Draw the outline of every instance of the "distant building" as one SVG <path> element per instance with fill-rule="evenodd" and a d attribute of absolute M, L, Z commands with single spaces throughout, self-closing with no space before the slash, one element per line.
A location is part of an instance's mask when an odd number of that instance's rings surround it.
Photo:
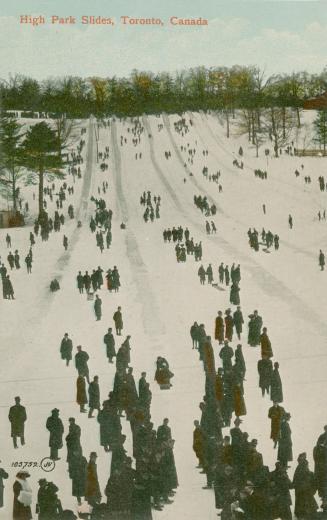
<path fill-rule="evenodd" d="M 303 104 L 303 108 L 307 110 L 327 110 L 327 92 L 326 92 L 322 94 L 321 95 L 304 100 Z"/>

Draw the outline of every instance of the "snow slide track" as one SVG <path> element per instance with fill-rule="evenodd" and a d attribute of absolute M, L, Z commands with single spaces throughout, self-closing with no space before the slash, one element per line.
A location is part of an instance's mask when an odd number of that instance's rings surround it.
<path fill-rule="evenodd" d="M 137 287 L 138 300 L 142 303 L 142 314 L 144 331 L 158 341 L 154 345 L 154 350 L 160 350 L 159 336 L 165 332 L 165 327 L 161 320 L 155 296 L 152 290 L 146 267 L 141 255 L 137 241 L 129 225 L 129 214 L 128 207 L 122 183 L 122 171 L 121 156 L 118 144 L 116 123 L 112 120 L 111 129 L 111 140 L 113 152 L 114 180 L 116 187 L 118 206 L 122 220 L 127 223 L 125 234 L 125 240 L 128 257 L 132 265 Z"/>
<path fill-rule="evenodd" d="M 210 235 L 206 235 L 207 239 L 215 242 L 215 244 L 219 243 L 232 255 L 244 264 L 245 269 L 249 271 L 252 276 L 255 284 L 256 282 L 262 291 L 272 298 L 276 298 L 284 303 L 287 302 L 291 311 L 295 316 L 299 317 L 313 328 L 317 327 L 323 335 L 327 335 L 327 326 L 320 316 L 298 296 L 280 280 L 266 270 L 259 264 L 256 263 L 251 257 L 246 255 L 228 241 L 219 236 L 219 241 Z M 190 171 L 188 167 L 184 168 L 184 161 L 172 135 L 169 119 L 165 113 L 163 118 L 166 129 L 176 154 L 184 170 Z M 229 218 L 205 189 L 200 186 L 193 176 L 189 179 L 209 200 L 216 204 L 218 210 L 225 218 Z M 203 234 L 203 226 L 193 220 L 189 219 Z M 153 146 L 153 137 L 150 141 L 150 146 L 154 155 Z"/>

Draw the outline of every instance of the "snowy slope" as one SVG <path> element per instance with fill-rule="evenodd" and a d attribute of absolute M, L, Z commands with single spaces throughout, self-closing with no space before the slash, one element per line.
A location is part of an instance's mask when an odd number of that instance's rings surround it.
<path fill-rule="evenodd" d="M 241 264 L 241 301 L 244 317 L 257 308 L 267 327 L 284 385 L 284 407 L 292 413 L 293 455 L 306 451 L 311 462 L 311 450 L 325 422 L 323 411 L 327 385 L 325 343 L 327 332 L 324 311 L 326 307 L 325 274 L 320 272 L 317 263 L 319 248 L 326 248 L 326 222 L 317 222 L 318 209 L 324 209 L 326 194 L 319 191 L 317 177 L 325 171 L 325 159 L 283 157 L 269 160 L 267 181 L 254 178 L 253 168 L 267 168 L 266 157 L 257 158 L 245 138 L 227 139 L 216 115 L 186 114 L 194 123 L 185 137 L 175 132 L 173 123 L 179 116 L 143 117 L 145 131 L 138 146 L 134 147 L 126 128 L 131 122 L 115 120 L 109 128 L 99 128 L 99 150 L 110 147 L 109 171 L 101 172 L 95 153 L 94 121 L 79 123 L 88 127 L 87 145 L 84 149 L 83 179 L 78 181 L 73 200 L 83 226 L 77 230 L 76 220 L 67 222 L 62 230 L 70 238 L 68 253 L 62 247 L 62 232 L 51 235 L 48 244 L 37 241 L 32 275 L 26 276 L 25 267 L 12 275 L 16 301 L 1 300 L 1 352 L 0 383 L 2 390 L 0 413 L 0 439 L 2 467 L 11 469 L 5 492 L 5 518 L 10 518 L 14 469 L 9 467 L 14 460 L 38 460 L 49 453 L 45 422 L 52 408 L 59 407 L 67 431 L 68 418 L 73 415 L 82 429 L 82 445 L 86 457 L 93 450 L 99 452 L 98 471 L 101 488 L 106 487 L 111 457 L 100 449 L 98 424 L 79 413 L 75 398 L 76 370 L 71 366 L 66 368 L 59 355 L 59 345 L 64 333 L 69 332 L 75 346 L 81 343 L 90 355 L 90 373 L 100 377 L 101 399 L 105 399 L 112 386 L 114 368 L 107 363 L 102 337 L 112 322 L 113 311 L 121 304 L 125 324 L 124 335 L 131 334 L 131 357 L 136 381 L 143 370 L 147 371 L 153 395 L 151 414 L 156 427 L 168 416 L 175 442 L 175 456 L 180 486 L 173 503 L 153 515 L 155 519 L 216 518 L 213 491 L 202 490 L 206 477 L 198 473 L 192 446 L 193 420 L 200 417 L 198 405 L 204 395 L 204 373 L 196 351 L 192 351 L 189 328 L 195 320 L 206 325 L 207 333 L 213 337 L 216 313 L 229 307 L 229 293 L 209 286 L 200 286 L 197 275 L 198 264 L 188 257 L 186 264 L 177 264 L 173 244 L 163 244 L 163 228 L 181 225 L 189 228 L 195 241 L 202 241 L 204 266 L 212 262 L 216 282 L 219 262 Z M 256 367 L 260 351 L 246 346 L 246 329 L 242 341 L 247 367 L 245 397 L 248 413 L 241 427 L 259 441 L 258 449 L 272 470 L 277 455 L 270 440 L 270 423 L 267 417 L 270 400 L 261 398 Z M 95 322 L 92 303 L 78 293 L 75 280 L 78 270 L 91 270 L 99 265 L 106 269 L 118 265 L 122 285 L 120 293 L 101 292 L 103 315 L 101 322 Z M 113 245 L 101 255 L 87 222 L 95 206 L 89 200 L 105 179 L 109 184 L 108 204 L 113 210 Z M 7 413 L 15 395 L 21 395 L 23 404 L 27 407 L 26 447 L 13 450 Z M 281 249 L 268 254 L 249 249 L 246 231 L 253 226 L 269 229 L 281 236 Z M 205 235 L 205 218 L 193 204 L 193 196 L 206 194 L 219 210 L 214 219 L 218 231 L 216 236 Z M 60 486 L 60 497 L 65 507 L 74 507 L 66 465 L 66 448 L 50 478 Z M 139 198 L 145 189 L 161 196 L 161 219 L 144 224 Z M 161 391 L 153 379 L 157 355 L 166 356 L 175 375 L 170 391 Z M 29 227 L 10 231 L 14 249 L 19 249 L 22 260 L 28 250 Z M 222 193 L 201 174 L 203 166 L 208 166 L 209 174 L 221 170 Z M 196 145 L 198 150 L 193 165 L 187 165 L 193 176 L 184 168 L 186 156 L 179 146 Z M 233 167 L 232 162 L 241 143 L 244 150 L 244 171 Z M 61 290 L 52 296 L 48 290 L 50 279 L 60 277 Z M 36 494 L 38 479 L 45 474 L 38 469 L 33 471 L 31 482 Z M 6 257 L 5 230 L 0 230 L 1 259 Z M 300 178 L 295 178 L 294 172 L 303 163 L 305 169 Z M 287 222 L 289 213 L 293 214 L 294 228 L 290 232 Z M 304 185 L 304 174 L 311 174 L 312 185 Z M 120 135 L 127 137 L 128 143 L 120 146 Z M 167 161 L 163 153 L 169 149 L 173 157 Z M 29 206 L 36 211 L 29 188 Z M 131 448 L 130 426 L 125 427 Z M 204 159 L 201 149 L 208 149 L 210 154 Z M 135 152 L 142 152 L 142 159 L 135 160 Z M 267 205 L 267 214 L 263 216 L 262 203 Z M 123 220 L 127 230 L 118 227 Z M 158 124 L 165 126 L 158 132 Z"/>

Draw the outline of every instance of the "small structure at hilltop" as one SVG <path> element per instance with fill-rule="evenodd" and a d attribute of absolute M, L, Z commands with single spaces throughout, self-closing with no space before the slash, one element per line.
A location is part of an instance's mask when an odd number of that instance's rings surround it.
<path fill-rule="evenodd" d="M 11 210 L 0 210 L 0 228 L 20 227 L 25 225 L 24 217 L 23 216 L 19 211 Z"/>

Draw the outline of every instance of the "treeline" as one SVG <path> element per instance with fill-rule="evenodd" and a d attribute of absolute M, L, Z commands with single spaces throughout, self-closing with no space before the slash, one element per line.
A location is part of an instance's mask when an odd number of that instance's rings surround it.
<path fill-rule="evenodd" d="M 294 108 L 298 113 L 303 104 L 304 99 L 324 93 L 327 89 L 327 67 L 319 74 L 310 74 L 306 72 L 278 75 L 267 77 L 265 73 L 257 67 L 232 66 L 211 68 L 199 67 L 171 74 L 133 71 L 128 78 L 109 77 L 105 78 L 94 77 L 84 78 L 76 77 L 50 78 L 40 82 L 28 77 L 17 75 L 0 81 L 1 106 L 3 110 L 17 110 L 43 112 L 54 114 L 65 114 L 70 118 L 84 118 L 92 114 L 101 117 L 115 114 L 119 116 L 158 113 L 164 111 L 170 113 L 181 113 L 186 111 L 209 110 L 219 110 L 233 113 L 237 109 L 257 111 L 263 108 L 278 107 Z"/>

